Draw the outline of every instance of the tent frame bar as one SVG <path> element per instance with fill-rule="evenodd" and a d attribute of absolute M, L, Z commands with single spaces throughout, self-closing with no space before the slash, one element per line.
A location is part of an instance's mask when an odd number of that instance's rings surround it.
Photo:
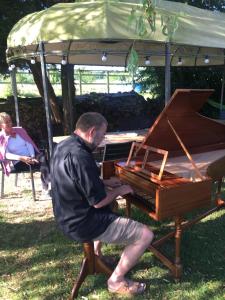
<path fill-rule="evenodd" d="M 224 110 L 222 109 L 224 96 L 225 80 L 225 58 L 224 56 L 224 60 L 223 73 L 222 82 L 221 91 L 220 106 L 220 111 Z M 224 50 L 224 55 L 225 53 L 225 48 Z"/>
<path fill-rule="evenodd" d="M 169 42 L 165 44 L 165 106 L 166 106 L 171 96 L 171 68 L 170 55 L 171 57 L 170 48 L 170 44 Z"/>
<path fill-rule="evenodd" d="M 41 65 L 42 79 L 43 83 L 44 99 L 45 108 L 47 125 L 48 140 L 49 150 L 49 155 L 51 158 L 53 151 L 53 140 L 52 129 L 50 112 L 49 97 L 47 85 L 47 71 L 45 59 L 45 52 L 44 43 L 42 40 L 39 44 L 40 58 Z"/>

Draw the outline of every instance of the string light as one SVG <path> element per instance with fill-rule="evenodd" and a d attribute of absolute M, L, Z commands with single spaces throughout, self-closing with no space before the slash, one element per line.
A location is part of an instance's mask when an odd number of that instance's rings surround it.
<path fill-rule="evenodd" d="M 145 64 L 146 66 L 150 65 L 151 62 L 150 61 L 149 57 L 147 55 L 145 59 Z"/>
<path fill-rule="evenodd" d="M 206 55 L 204 60 L 205 64 L 208 64 L 210 61 L 209 57 L 210 56 Z"/>
<path fill-rule="evenodd" d="M 66 65 L 67 63 L 66 57 L 64 55 L 61 61 L 61 63 L 62 65 Z"/>
<path fill-rule="evenodd" d="M 103 52 L 102 58 L 101 58 L 103 62 L 107 61 L 107 53 L 105 52 Z"/>
<path fill-rule="evenodd" d="M 30 61 L 32 63 L 30 64 L 35 64 L 36 62 L 35 57 L 32 57 Z"/>
<path fill-rule="evenodd" d="M 179 57 L 178 60 L 177 65 L 182 65 L 183 64 L 182 57 Z"/>
<path fill-rule="evenodd" d="M 11 71 L 16 67 L 15 64 L 11 64 L 8 69 L 10 71 Z"/>

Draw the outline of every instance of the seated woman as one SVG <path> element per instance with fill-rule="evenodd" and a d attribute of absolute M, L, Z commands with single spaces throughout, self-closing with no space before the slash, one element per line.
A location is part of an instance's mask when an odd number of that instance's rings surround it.
<path fill-rule="evenodd" d="M 42 186 L 43 191 L 42 195 L 49 195 L 49 189 L 50 177 L 49 168 L 46 160 L 43 154 L 39 150 L 27 133 L 26 130 L 21 127 L 12 127 L 12 121 L 10 115 L 2 111 L 0 114 L 0 159 L 3 163 L 4 173 L 9 176 L 11 170 L 10 165 L 11 160 L 16 171 L 24 171 L 29 170 L 29 165 L 34 169 L 39 169 L 40 167 Z"/>

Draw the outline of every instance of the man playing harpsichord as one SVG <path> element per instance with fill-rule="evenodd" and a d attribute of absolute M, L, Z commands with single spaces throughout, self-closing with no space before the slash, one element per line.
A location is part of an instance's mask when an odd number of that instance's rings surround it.
<path fill-rule="evenodd" d="M 151 242 L 153 238 L 153 232 L 145 225 L 127 218 L 121 217 L 116 213 L 111 210 L 110 205 L 116 197 L 125 195 L 133 192 L 132 188 L 128 185 L 123 184 L 117 179 L 112 179 L 107 181 L 107 185 L 112 188 L 107 189 L 106 183 L 101 180 L 99 174 L 99 170 L 95 162 L 92 152 L 102 141 L 107 129 L 107 121 L 101 114 L 93 112 L 89 112 L 82 115 L 77 122 L 75 131 L 71 136 L 57 145 L 52 158 L 52 193 L 54 214 L 58 224 L 61 229 L 68 237 L 79 242 L 94 241 L 95 254 L 101 256 L 101 242 L 126 245 L 119 261 L 108 281 L 108 290 L 114 293 L 132 295 L 143 293 L 146 287 L 144 283 L 136 282 L 129 280 L 125 277 L 128 271 L 135 266 L 139 259 Z"/>

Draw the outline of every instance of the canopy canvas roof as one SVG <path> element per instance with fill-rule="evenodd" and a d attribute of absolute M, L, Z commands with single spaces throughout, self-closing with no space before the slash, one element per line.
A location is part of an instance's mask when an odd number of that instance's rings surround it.
<path fill-rule="evenodd" d="M 44 41 L 45 49 L 45 58 L 47 63 L 60 63 L 64 55 L 70 64 L 83 65 L 126 66 L 130 50 L 133 44 L 139 56 L 139 65 L 144 66 L 146 56 L 150 57 L 151 65 L 158 66 L 165 65 L 165 45 L 168 41 L 167 37 L 162 32 L 160 15 L 178 16 L 178 27 L 170 42 L 170 64 L 176 66 L 179 58 L 182 57 L 183 66 L 196 66 L 205 65 L 204 59 L 208 54 L 211 65 L 224 65 L 225 35 L 225 14 L 201 9 L 180 3 L 160 0 L 156 1 L 156 32 L 151 32 L 149 28 L 148 34 L 141 38 L 136 32 L 135 28 L 127 24 L 132 8 L 142 7 L 138 0 L 121 1 L 103 0 L 95 1 L 57 4 L 45 10 L 27 15 L 18 22 L 12 29 L 8 37 L 7 57 L 9 62 L 19 59 L 30 59 L 39 55 L 39 43 Z M 101 61 L 102 52 L 107 52 L 107 61 Z"/>

